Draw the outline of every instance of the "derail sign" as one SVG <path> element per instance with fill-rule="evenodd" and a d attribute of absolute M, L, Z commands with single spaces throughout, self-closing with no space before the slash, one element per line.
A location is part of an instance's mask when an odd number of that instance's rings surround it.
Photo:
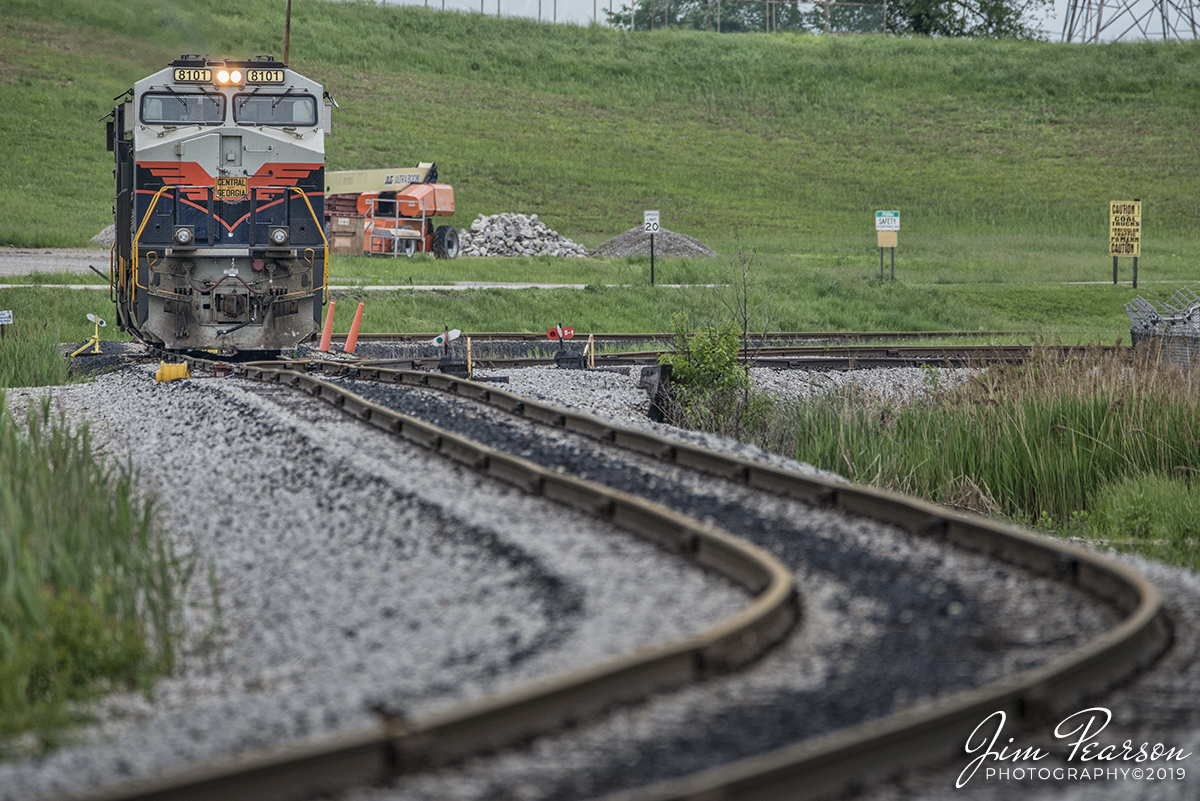
<path fill-rule="evenodd" d="M 1140 256 L 1141 208 L 1141 201 L 1110 201 L 1110 256 Z"/>

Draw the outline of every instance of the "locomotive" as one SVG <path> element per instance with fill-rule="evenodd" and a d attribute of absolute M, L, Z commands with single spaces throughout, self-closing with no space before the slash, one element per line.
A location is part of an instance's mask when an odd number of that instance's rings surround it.
<path fill-rule="evenodd" d="M 165 68 L 136 83 L 114 110 L 108 122 L 108 147 L 115 155 L 115 237 L 110 266 L 110 290 L 119 326 L 137 339 L 167 350 L 276 351 L 293 347 L 319 330 L 322 307 L 327 300 L 329 247 L 324 231 L 324 137 L 330 133 L 330 105 L 321 85 L 265 55 L 241 62 L 186 54 Z"/>

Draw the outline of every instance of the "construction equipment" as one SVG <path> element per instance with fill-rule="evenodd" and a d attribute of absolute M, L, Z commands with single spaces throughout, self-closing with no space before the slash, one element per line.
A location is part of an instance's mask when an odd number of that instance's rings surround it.
<path fill-rule="evenodd" d="M 336 253 L 359 253 L 410 257 L 417 252 L 433 253 L 437 258 L 456 258 L 459 251 L 457 230 L 451 225 L 435 226 L 432 218 L 453 215 L 455 209 L 453 189 L 450 185 L 437 183 L 437 163 L 419 163 L 415 167 L 371 170 L 326 172 L 326 217 L 332 251 Z"/>

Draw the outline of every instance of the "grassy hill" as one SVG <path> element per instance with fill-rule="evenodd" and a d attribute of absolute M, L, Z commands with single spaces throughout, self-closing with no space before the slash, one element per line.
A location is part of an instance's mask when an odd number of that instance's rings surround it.
<path fill-rule="evenodd" d="M 1106 239 L 1107 200 L 1139 198 L 1144 202 L 1143 280 L 1193 281 L 1200 258 L 1200 46 L 1193 44 L 1064 44 L 659 31 L 632 33 L 365 3 L 298 0 L 293 5 L 291 66 L 320 79 L 341 104 L 327 148 L 329 169 L 384 167 L 433 160 L 456 190 L 462 226 L 479 213 L 534 211 L 564 235 L 593 246 L 638 223 L 644 208 L 660 208 L 664 226 L 696 236 L 725 255 L 706 265 L 677 268 L 677 280 L 727 265 L 738 237 L 759 253 L 756 268 L 782 300 L 783 327 L 897 321 L 895 292 L 864 283 L 879 270 L 872 223 L 875 208 L 901 210 L 898 272 L 914 312 L 904 320 L 934 327 L 1055 327 L 1061 320 L 1090 335 L 1120 327 L 1128 289 L 1073 290 L 1059 282 L 1111 279 Z M 235 57 L 282 52 L 284 4 L 275 0 L 213 0 L 203 3 L 0 0 L 0 142 L 0 246 L 80 246 L 111 220 L 111 169 L 100 120 L 124 89 L 185 51 Z M 573 271 L 588 283 L 645 271 L 644 266 L 513 261 L 442 264 L 417 260 L 396 271 L 440 281 L 502 269 L 509 277 L 547 280 Z M 1015 291 L 1011 284 L 1048 284 L 1047 293 Z M 345 264 L 334 270 L 354 274 L 382 271 Z M 1098 308 L 1104 325 L 1088 327 Z"/>

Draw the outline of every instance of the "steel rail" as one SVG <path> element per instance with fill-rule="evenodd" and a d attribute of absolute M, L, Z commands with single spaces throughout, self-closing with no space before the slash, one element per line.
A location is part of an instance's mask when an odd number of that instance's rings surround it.
<path fill-rule="evenodd" d="M 391 716 L 380 727 L 333 737 L 311 745 L 282 748 L 245 756 L 91 796 L 92 801 L 281 801 L 337 792 L 352 787 L 376 784 L 398 774 L 426 769 L 523 741 L 596 714 L 613 705 L 635 701 L 655 692 L 732 670 L 758 657 L 786 634 L 799 616 L 799 603 L 791 572 L 775 556 L 743 539 L 639 497 L 556 472 L 376 404 L 315 376 L 259 364 L 244 366 L 240 374 L 250 379 L 292 387 L 333 404 L 349 415 L 500 481 L 607 521 L 748 588 L 755 598 L 747 607 L 695 635 L 661 646 L 648 646 L 597 665 L 560 674 L 411 723 Z M 192 363 L 213 365 L 211 360 L 191 359 Z M 471 384 L 485 394 L 488 388 Z"/>
<path fill-rule="evenodd" d="M 963 338 L 1021 336 L 1016 332 L 982 331 L 919 331 L 897 332 L 785 332 L 769 333 L 764 337 L 755 333 L 754 338 L 764 338 L 768 341 L 855 340 L 889 340 L 935 338 Z M 359 333 L 358 342 L 428 342 L 443 332 L 424 333 Z M 675 333 L 595 333 L 595 339 L 604 342 L 655 341 L 674 340 Z M 546 341 L 546 334 L 535 332 L 467 332 L 474 340 L 521 341 Z M 332 341 L 344 342 L 346 334 L 332 334 Z"/>
<path fill-rule="evenodd" d="M 1129 347 L 1101 346 L 1040 345 L 905 345 L 884 344 L 878 345 L 774 346 L 739 349 L 739 356 L 746 358 L 825 357 L 870 357 L 904 359 L 931 358 L 967 358 L 974 356 L 986 358 L 1026 357 L 1037 351 L 1050 351 L 1066 357 L 1093 352 L 1098 349 L 1106 354 L 1129 350 Z M 615 355 L 631 357 L 657 355 L 665 351 L 626 352 Z"/>
<path fill-rule="evenodd" d="M 790 800 L 830 798 L 862 785 L 888 778 L 906 768 L 942 763 L 963 753 L 968 736 L 986 716 L 1002 709 L 1015 730 L 1051 721 L 1085 699 L 1105 691 L 1153 661 L 1169 645 L 1170 635 L 1158 587 L 1136 572 L 1097 553 L 978 516 L 958 512 L 914 498 L 859 485 L 837 483 L 680 443 L 641 429 L 628 428 L 589 415 L 534 401 L 510 392 L 438 374 L 367 368 L 349 369 L 342 365 L 337 368 L 357 378 L 436 389 L 467 397 L 539 423 L 571 431 L 671 463 L 726 478 L 740 484 L 898 526 L 910 533 L 974 551 L 1073 585 L 1109 603 L 1126 617 L 1101 637 L 1044 666 L 1026 670 L 974 690 L 958 692 L 924 705 L 691 776 L 607 796 L 604 801 L 713 801 L 717 799 Z"/>

